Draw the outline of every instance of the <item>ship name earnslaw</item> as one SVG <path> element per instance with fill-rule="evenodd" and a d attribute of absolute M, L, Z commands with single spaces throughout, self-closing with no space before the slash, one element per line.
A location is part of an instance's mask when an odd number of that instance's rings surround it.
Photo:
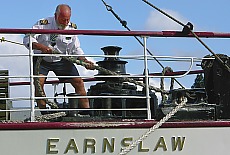
<path fill-rule="evenodd" d="M 72 153 L 76 154 L 81 153 L 96 153 L 96 151 L 100 151 L 100 153 L 104 154 L 108 153 L 112 153 L 119 148 L 115 147 L 115 144 L 116 138 L 109 138 L 105 137 L 103 138 L 102 139 L 102 146 L 99 147 L 101 148 L 97 148 L 97 139 L 93 138 L 87 138 L 83 139 L 83 143 L 81 144 L 84 148 L 79 148 L 78 143 L 75 138 L 72 138 L 68 140 L 64 146 L 60 146 L 61 144 L 59 143 L 63 143 L 60 138 L 48 138 L 47 141 L 46 150 L 46 154 L 60 154 L 58 153 L 65 154 Z M 151 148 L 146 147 L 144 141 L 140 142 L 137 147 L 137 151 L 140 153 L 143 152 L 151 152 L 151 151 L 155 152 L 159 150 L 166 151 L 182 151 L 184 147 L 185 139 L 185 137 L 171 137 L 171 143 L 166 143 L 166 138 L 162 136 L 157 140 L 155 144 L 149 144 L 153 147 Z M 120 149 L 129 146 L 134 139 L 135 138 L 129 137 L 125 137 L 121 139 L 120 144 Z"/>

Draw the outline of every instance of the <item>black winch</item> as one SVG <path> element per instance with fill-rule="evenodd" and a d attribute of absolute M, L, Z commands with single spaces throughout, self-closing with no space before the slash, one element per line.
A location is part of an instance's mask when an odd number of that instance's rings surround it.
<path fill-rule="evenodd" d="M 125 96 L 132 96 L 141 97 L 145 96 L 145 90 L 137 90 L 137 86 L 126 82 L 121 81 L 119 78 L 114 77 L 110 78 L 102 78 L 104 81 L 90 87 L 88 91 L 88 96 L 101 96 L 104 98 L 99 98 L 91 99 L 91 104 L 92 108 L 100 109 L 104 109 L 135 108 L 147 108 L 147 103 L 145 98 L 128 98 Z M 118 58 L 119 52 L 122 48 L 117 46 L 107 46 L 102 48 L 101 48 L 107 57 L 102 61 L 97 62 L 98 65 L 102 67 L 117 73 L 121 75 L 127 75 L 125 67 L 127 61 L 123 61 Z M 147 118 L 147 110 L 124 110 L 126 111 L 120 110 L 98 110 L 94 112 L 94 116 L 108 117 L 131 118 Z M 153 118 L 155 117 L 155 112 L 157 105 L 157 98 L 154 92 L 150 92 L 151 113 Z M 108 74 L 99 72 L 98 75 L 106 75 Z M 118 99 L 112 96 L 123 96 Z M 105 96 L 109 96 L 106 99 Z"/>
<path fill-rule="evenodd" d="M 117 46 L 108 46 L 101 48 L 103 50 L 104 54 L 104 55 L 109 56 L 107 57 L 105 57 L 103 61 L 101 61 L 97 62 L 98 65 L 109 70 L 113 72 L 115 72 L 119 74 L 126 74 L 126 70 L 125 65 L 127 62 L 127 61 L 120 60 L 120 58 L 119 57 L 108 57 L 110 56 L 119 56 L 119 53 L 122 48 Z M 105 75 L 105 73 L 101 73 L 99 70 L 99 75 Z"/>

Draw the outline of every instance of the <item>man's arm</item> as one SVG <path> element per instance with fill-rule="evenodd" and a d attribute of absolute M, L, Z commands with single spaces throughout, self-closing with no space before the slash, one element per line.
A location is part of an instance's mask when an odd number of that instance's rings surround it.
<path fill-rule="evenodd" d="M 52 54 L 53 49 L 49 47 L 39 43 L 35 42 L 33 42 L 32 45 L 32 49 L 34 49 L 42 51 L 43 54 Z"/>
<path fill-rule="evenodd" d="M 85 66 L 87 70 L 88 69 L 94 70 L 94 63 L 88 60 L 83 56 L 79 56 L 78 59 L 79 60 L 83 62 L 87 63 L 87 66 Z"/>

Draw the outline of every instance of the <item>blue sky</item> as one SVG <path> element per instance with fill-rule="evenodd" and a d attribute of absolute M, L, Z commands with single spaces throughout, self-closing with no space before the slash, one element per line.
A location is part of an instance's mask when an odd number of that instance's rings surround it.
<path fill-rule="evenodd" d="M 72 21 L 77 23 L 80 29 L 116 29 L 120 30 L 122 29 L 115 19 L 113 18 L 111 14 L 107 12 L 104 6 L 100 0 L 54 0 L 56 1 L 51 0 L 47 1 L 47 0 L 34 1 L 30 0 L 14 1 L 16 0 L 9 0 L 5 1 L 2 1 L 0 6 L 1 10 L 0 18 L 2 22 L 1 23 L 1 27 L 8 28 L 25 28 L 30 27 L 32 23 L 36 22 L 37 19 L 42 18 L 48 16 L 52 16 L 55 8 L 57 4 L 63 3 L 67 3 L 72 7 L 73 11 Z M 221 31 L 226 31 L 229 26 L 229 22 L 227 21 L 229 12 L 228 11 L 228 7 L 230 2 L 226 0 L 214 1 L 206 1 L 208 0 L 201 1 L 195 0 L 191 1 L 177 0 L 172 1 L 160 0 L 150 0 L 148 1 L 162 9 L 169 10 L 176 12 L 179 16 L 190 21 L 199 26 L 204 30 Z M 111 5 L 116 12 L 127 21 L 131 28 L 135 30 L 143 30 L 145 22 L 148 17 L 150 12 L 155 11 L 141 0 L 106 0 L 107 4 Z"/>
<path fill-rule="evenodd" d="M 1 12 L 0 17 L 0 28 L 29 28 L 38 20 L 45 17 L 53 16 L 55 8 L 59 3 L 68 3 L 72 8 L 72 14 L 71 21 L 78 25 L 78 29 L 85 30 L 126 30 L 112 14 L 107 11 L 101 0 L 41 0 L 37 1 L 29 0 L 8 0 L 1 2 L 0 8 Z M 193 23 L 195 31 L 229 32 L 230 25 L 229 12 L 229 7 L 230 1 L 224 0 L 214 1 L 202 0 L 204 1 L 196 0 L 191 1 L 179 0 L 149 0 L 149 2 L 160 8 L 185 24 L 189 21 Z M 128 27 L 132 30 L 156 31 L 175 30 L 182 30 L 182 27 L 164 16 L 145 3 L 141 0 L 105 0 L 106 3 L 110 5 L 120 18 L 128 22 Z M 189 56 L 202 57 L 210 53 L 196 40 L 191 38 L 150 38 L 148 41 L 148 49 L 156 56 L 167 56 L 171 55 L 178 56 Z M 127 37 L 123 38 L 117 37 L 99 37 L 79 36 L 81 43 L 83 49 L 87 55 L 92 54 L 103 54 L 100 48 L 110 45 L 122 46 L 121 55 L 139 54 L 143 54 L 143 49 L 133 37 Z M 10 69 L 10 75 L 20 75 L 28 73 L 28 65 L 24 58 L 1 59 L 0 69 Z M 201 39 L 216 53 L 220 53 L 229 55 L 230 48 L 229 39 Z M 28 53 L 26 49 L 17 45 L 12 45 L 8 43 L 0 43 L 0 49 L 2 53 Z M 139 74 L 143 73 L 143 68 L 139 69 L 139 65 L 130 61 L 127 65 L 127 72 L 131 74 Z M 22 42 L 22 35 L 12 35 L 0 34 L 0 36 L 13 41 Z M 180 65 L 170 64 L 163 62 L 164 66 L 170 66 L 174 69 L 184 70 L 189 67 L 186 65 Z M 18 88 L 11 89 L 11 96 L 24 96 L 23 92 L 28 94 L 28 90 L 18 92 Z M 160 72 L 161 70 L 158 64 L 153 62 L 150 69 L 151 72 Z M 193 81 L 189 82 L 187 78 L 180 79 L 182 84 L 189 88 L 193 83 Z M 95 72 L 82 70 L 82 75 L 96 74 Z M 94 62 L 101 60 L 99 59 L 93 59 Z M 194 69 L 202 69 L 199 67 L 195 66 Z M 155 80 L 153 83 L 159 86 Z M 10 81 L 17 81 L 15 78 Z M 23 78 L 19 80 L 26 81 Z"/>

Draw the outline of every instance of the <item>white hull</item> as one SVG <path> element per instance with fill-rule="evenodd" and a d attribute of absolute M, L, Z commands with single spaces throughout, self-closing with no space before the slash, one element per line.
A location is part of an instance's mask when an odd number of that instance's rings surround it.
<path fill-rule="evenodd" d="M 99 82 L 89 89 L 86 97 L 89 98 L 93 112 L 92 117 L 79 117 L 78 112 L 86 109 L 79 109 L 78 102 L 72 103 L 68 100 L 68 107 L 63 103 L 57 111 L 60 111 L 59 115 L 54 114 L 51 118 L 45 115 L 39 116 L 34 112 L 44 111 L 44 109 L 36 109 L 35 101 L 42 98 L 49 99 L 65 99 L 76 98 L 76 100 L 83 97 L 77 95 L 69 97 L 63 87 L 62 97 L 56 96 L 56 86 L 55 84 L 54 95 L 35 97 L 33 69 L 33 57 L 38 55 L 33 53 L 32 46 L 30 46 L 29 54 L 14 55 L 11 56 L 27 56 L 30 61 L 30 74 L 22 77 L 29 78 L 29 96 L 9 98 L 9 78 L 21 78 L 21 76 L 12 76 L 8 75 L 8 71 L 4 74 L 1 88 L 6 92 L 0 98 L 3 102 L 0 107 L 1 115 L 0 120 L 4 120 L 0 123 L 0 149 L 1 155 L 48 155 L 52 154 L 59 155 L 73 155 L 77 154 L 82 155 L 121 155 L 121 149 L 125 148 L 147 133 L 157 122 L 153 120 L 163 118 L 161 122 L 168 120 L 182 120 L 177 122 L 167 122 L 150 134 L 128 153 L 130 155 L 224 155 L 228 154 L 230 141 L 230 121 L 210 121 L 213 120 L 230 120 L 229 110 L 230 112 L 229 99 L 230 93 L 229 72 L 223 70 L 222 67 L 209 62 L 206 67 L 215 66 L 215 73 L 214 69 L 210 71 L 218 83 L 215 86 L 211 81 L 212 87 L 208 91 L 216 93 L 207 96 L 205 91 L 199 87 L 195 88 L 191 91 L 187 89 L 178 89 L 167 91 L 151 86 L 149 80 L 153 78 L 158 78 L 163 81 L 163 78 L 181 78 L 192 72 L 195 63 L 202 62 L 203 58 L 187 57 L 157 56 L 150 56 L 147 52 L 147 38 L 164 37 L 194 37 L 194 34 L 185 34 L 180 31 L 164 31 L 160 32 L 136 31 L 132 32 L 120 31 L 116 31 L 78 30 L 69 32 L 61 30 L 17 29 L 13 30 L 7 29 L 0 29 L 0 33 L 41 34 L 57 34 L 80 35 L 123 36 L 141 36 L 143 39 L 143 55 L 128 55 L 125 59 L 136 60 L 142 60 L 143 63 L 132 63 L 132 68 L 136 67 L 138 73 L 139 68 L 145 74 L 119 74 L 106 69 L 107 66 L 95 66 L 99 72 L 106 70 L 106 74 L 98 75 L 89 75 L 87 81 L 96 81 L 105 80 L 105 82 Z M 163 76 L 161 71 L 156 74 L 147 73 L 151 66 L 146 62 L 159 58 L 163 61 L 168 62 L 172 61 L 179 62 L 188 63 L 186 71 L 170 75 L 170 74 Z M 230 33 L 197 32 L 198 37 L 215 37 L 230 38 Z M 25 109 L 11 109 L 11 102 L 25 100 L 29 101 L 29 106 Z M 162 93 L 164 98 L 161 103 L 168 103 L 160 106 L 154 92 Z M 115 60 L 109 65 L 119 62 L 115 68 L 125 68 L 126 61 Z M 27 112 L 31 122 L 27 123 L 24 119 L 19 119 L 19 115 L 27 116 Z M 118 55 L 105 54 L 104 58 L 119 58 Z M 84 66 L 80 60 L 72 62 Z M 57 57 L 67 57 L 67 55 L 56 54 Z M 23 112 L 13 117 L 11 116 L 15 112 Z M 10 56 L 9 53 L 0 55 L 0 57 Z M 205 60 L 214 60 L 217 58 L 212 57 Z M 136 86 L 141 86 L 143 90 L 138 90 Z M 177 116 L 173 117 L 177 111 L 181 111 Z M 11 123 L 20 120 L 24 123 Z M 52 122 L 61 120 L 60 117 L 64 117 L 61 122 Z M 219 75 L 225 71 L 227 74 Z M 206 101 L 208 96 L 211 101 Z M 195 121 L 201 119 L 206 121 Z M 51 75 L 46 78 L 53 78 Z M 124 70 L 118 70 L 119 73 Z M 25 85 L 20 82 L 19 85 Z M 130 85 L 126 82 L 134 84 Z M 70 123 L 73 120 L 77 121 Z M 190 120 L 190 122 L 184 120 Z"/>
<path fill-rule="evenodd" d="M 67 128 L 63 125 L 60 129 L 56 128 L 52 129 L 44 128 L 34 129 L 26 126 L 31 129 L 22 129 L 18 128 L 18 130 L 6 129 L 0 131 L 1 154 L 6 155 L 41 155 L 54 154 L 58 155 L 69 154 L 67 155 L 82 154 L 86 155 L 93 154 L 98 155 L 119 154 L 121 148 L 136 140 L 146 132 L 149 128 L 147 127 L 143 128 L 130 126 L 128 127 L 121 127 L 128 124 L 118 125 L 114 124 L 114 127 L 106 127 L 99 124 L 90 126 L 83 127 L 78 124 L 72 123 L 68 123 Z M 173 123 L 173 125 L 167 122 L 166 126 L 159 129 L 151 133 L 147 138 L 131 151 L 127 154 L 134 155 L 151 155 L 155 154 L 174 155 L 225 155 L 229 151 L 228 144 L 230 144 L 230 127 L 225 125 L 218 127 L 211 127 L 201 123 L 202 127 L 199 125 L 194 125 L 197 127 L 191 127 L 193 123 L 183 127 L 178 123 Z M 39 122 L 35 124 L 39 126 Z"/>

